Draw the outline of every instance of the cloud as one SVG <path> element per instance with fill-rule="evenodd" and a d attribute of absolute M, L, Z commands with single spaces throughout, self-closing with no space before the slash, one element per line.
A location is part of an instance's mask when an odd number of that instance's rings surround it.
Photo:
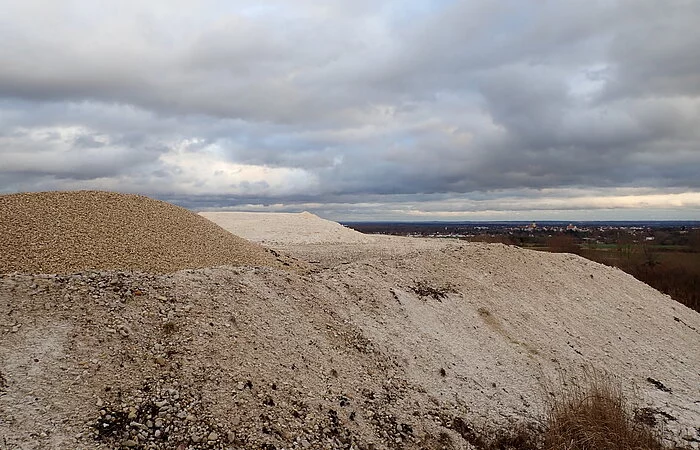
<path fill-rule="evenodd" d="M 19 173 L 31 176 L 42 176 L 47 175 L 59 178 L 70 178 L 80 180 L 109 177 L 118 175 L 130 167 L 140 167 L 153 163 L 164 149 L 151 147 L 134 148 L 115 141 L 109 136 L 92 133 L 74 125 L 73 127 L 17 128 L 10 134 L 0 137 L 0 156 L 4 162 L 0 168 L 0 173 Z"/>
<path fill-rule="evenodd" d="M 294 209 L 312 205 L 336 217 L 360 211 L 363 217 L 394 210 L 406 215 L 412 202 L 429 215 L 467 214 L 472 211 L 521 211 L 506 200 L 512 197 L 533 210 L 548 211 L 553 190 L 563 210 L 636 210 L 639 204 L 661 211 L 668 208 L 696 215 L 697 204 L 673 196 L 700 193 L 700 56 L 698 52 L 700 7 L 691 0 L 652 1 L 484 2 L 450 0 L 286 2 L 156 0 L 109 2 L 98 7 L 84 0 L 65 3 L 29 0 L 6 2 L 0 21 L 0 125 L 0 191 L 95 188 L 142 192 L 192 207 L 276 205 Z M 656 201 L 595 203 L 571 190 L 591 191 L 609 200 L 620 189 L 645 189 Z"/>

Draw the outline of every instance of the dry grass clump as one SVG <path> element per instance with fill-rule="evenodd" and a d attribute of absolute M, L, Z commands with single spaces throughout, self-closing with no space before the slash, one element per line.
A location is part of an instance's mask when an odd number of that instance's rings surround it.
<path fill-rule="evenodd" d="M 587 368 L 581 380 L 566 383 L 559 394 L 550 402 L 544 435 L 544 449 L 549 450 L 656 450 L 666 449 L 657 432 L 636 420 L 627 399 L 623 393 L 620 384 L 604 373 Z"/>
<path fill-rule="evenodd" d="M 281 266 L 275 257 L 260 246 L 233 235 L 210 221 L 186 209 L 142 196 L 98 191 L 78 191 L 74 192 L 49 192 L 0 195 L 0 272 L 67 273 L 89 270 L 136 270 L 159 273 L 173 272 L 182 269 L 224 265 Z"/>
<path fill-rule="evenodd" d="M 649 421 L 634 412 L 632 402 L 624 395 L 620 383 L 604 372 L 586 366 L 580 377 L 562 380 L 557 393 L 548 400 L 547 412 L 539 423 L 520 423 L 516 422 L 499 429 L 476 429 L 461 417 L 454 417 L 445 425 L 457 433 L 476 450 L 689 450 L 690 448 L 664 444 L 659 431 L 652 428 Z M 439 444 L 433 447 L 449 449 L 458 448 L 446 434 L 438 440 Z"/>

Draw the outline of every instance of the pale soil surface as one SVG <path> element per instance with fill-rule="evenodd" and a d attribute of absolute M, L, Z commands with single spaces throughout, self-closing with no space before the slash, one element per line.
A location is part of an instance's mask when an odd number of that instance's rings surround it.
<path fill-rule="evenodd" d="M 469 244 L 456 241 L 380 237 L 344 243 L 316 229 L 316 243 L 302 243 L 288 231 L 288 221 L 268 218 L 267 231 L 276 253 L 307 261 L 313 270 L 286 270 L 268 267 L 226 267 L 186 270 L 167 275 L 115 272 L 86 272 L 71 276 L 11 274 L 0 277 L 0 447 L 29 449 L 52 448 L 267 448 L 426 448 L 470 449 L 470 430 L 478 433 L 514 422 L 537 424 L 552 386 L 561 377 L 580 374 L 581 364 L 606 370 L 641 399 L 638 408 L 646 408 L 668 432 L 696 446 L 700 435 L 700 315 L 620 271 L 572 255 L 539 253 L 496 244 Z M 325 222 L 307 217 L 307 228 Z"/>
<path fill-rule="evenodd" d="M 313 214 L 307 212 L 299 213 L 257 213 L 235 212 L 202 212 L 198 213 L 232 233 L 254 242 L 262 243 L 267 245 L 282 244 L 363 243 L 373 242 L 374 238 L 343 226 L 338 223 L 323 219 Z"/>

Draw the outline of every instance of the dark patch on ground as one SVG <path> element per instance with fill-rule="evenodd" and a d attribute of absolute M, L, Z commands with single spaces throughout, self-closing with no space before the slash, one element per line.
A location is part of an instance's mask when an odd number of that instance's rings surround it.
<path fill-rule="evenodd" d="M 652 384 L 658 389 L 664 392 L 670 393 L 672 392 L 671 388 L 670 388 L 666 386 L 661 382 L 651 377 L 647 377 L 646 381 Z"/>

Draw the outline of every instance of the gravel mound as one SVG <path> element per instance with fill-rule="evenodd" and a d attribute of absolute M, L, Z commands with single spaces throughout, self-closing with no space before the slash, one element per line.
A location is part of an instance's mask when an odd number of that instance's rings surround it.
<path fill-rule="evenodd" d="M 365 252 L 347 252 L 347 245 L 309 245 L 306 254 L 319 261 L 317 270 L 306 273 L 231 266 L 180 271 L 170 275 L 112 271 L 64 275 L 9 274 L 0 279 L 0 448 L 113 450 L 120 448 L 176 450 L 232 449 L 381 450 L 475 449 L 472 443 L 514 426 L 537 426 L 559 381 L 582 376 L 581 367 L 593 367 L 614 376 L 641 416 L 671 439 L 697 449 L 700 442 L 699 374 L 700 315 L 617 269 L 603 266 L 573 255 L 543 253 L 494 244 L 469 244 L 458 241 L 390 238 L 391 252 L 381 244 L 363 245 Z"/>
<path fill-rule="evenodd" d="M 199 214 L 225 229 L 237 235 L 253 241 L 268 245 L 283 244 L 361 244 L 374 242 L 375 238 L 345 227 L 338 223 L 321 218 L 309 212 L 293 213 L 203 212 Z"/>
<path fill-rule="evenodd" d="M 200 216 L 183 208 L 142 196 L 96 191 L 21 193 L 0 196 L 0 272 L 69 273 L 87 270 L 136 270 L 155 273 L 166 273 L 188 268 L 212 267 L 221 265 L 250 266 L 280 266 L 281 262 L 273 254 L 261 247 L 232 234 Z"/>

